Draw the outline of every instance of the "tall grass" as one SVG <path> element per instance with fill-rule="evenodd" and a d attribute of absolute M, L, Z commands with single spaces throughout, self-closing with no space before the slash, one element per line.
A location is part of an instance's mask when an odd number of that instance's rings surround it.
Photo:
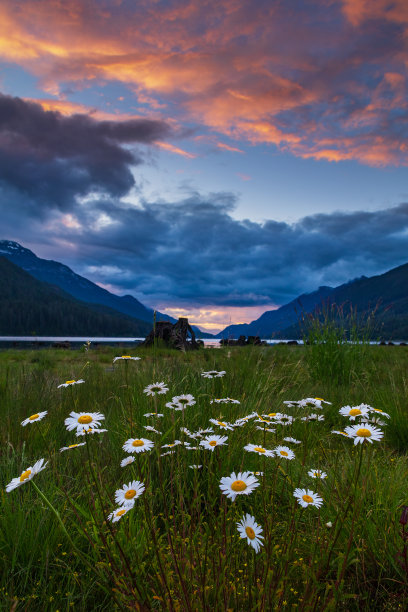
<path fill-rule="evenodd" d="M 327 355 L 323 352 L 322 363 L 311 369 L 309 347 L 249 347 L 179 353 L 159 349 L 134 351 L 142 360 L 112 364 L 114 350 L 17 352 L 0 352 L 1 475 L 3 484 L 0 499 L 0 600 L 3 610 L 314 610 L 405 610 L 408 602 L 407 573 L 401 560 L 404 545 L 399 522 L 402 507 L 407 503 L 408 460 L 404 451 L 407 355 L 402 347 L 361 347 L 368 352 L 347 383 L 334 385 L 326 375 L 319 379 Z M 391 414 L 382 442 L 354 446 L 352 441 L 330 431 L 343 429 L 348 421 L 338 413 L 340 407 L 364 402 Z M 226 431 L 214 427 L 215 433 L 228 436 L 227 444 L 209 452 L 180 430 L 186 426 L 191 432 L 210 426 L 209 417 L 231 422 L 250 414 L 287 413 L 295 418 L 291 425 L 258 422 L 252 417 L 245 425 Z M 107 434 L 85 436 L 86 445 L 61 453 L 58 449 L 78 441 L 64 426 L 64 420 L 72 410 L 104 413 Z M 260 471 L 259 486 L 249 495 L 239 495 L 233 503 L 219 489 L 220 478 L 245 470 Z M 113 524 L 106 518 L 115 508 L 114 491 L 133 480 L 143 481 L 147 490 L 120 521 Z M 264 545 L 258 554 L 238 534 L 236 523 L 249 512 L 263 528 Z M 121 469 L 122 446 L 133 428 L 133 435 L 154 440 L 153 451 L 139 455 L 133 463 Z M 42 456 L 50 463 L 31 481 L 6 494 L 4 486 Z M 271 450 L 279 444 L 291 446 L 295 460 L 268 458 L 243 450 L 249 442 Z M 296 487 L 311 489 L 323 497 L 323 507 L 301 509 L 292 493 Z M 320 410 L 312 406 L 286 408 L 283 401 L 317 396 L 333 403 Z M 165 403 L 183 392 L 194 395 L 196 404 L 179 413 L 165 407 Z M 170 389 L 166 396 L 146 397 L 144 387 L 157 380 L 164 380 Z M 21 420 L 41 410 L 49 410 L 44 420 L 22 427 Z M 223 378 L 203 379 L 200 372 L 213 369 L 227 371 Z M 57 390 L 59 382 L 84 377 L 83 384 Z M 311 479 L 307 472 L 312 468 L 327 471 L 326 480 Z M 189 441 L 196 451 L 182 444 L 171 448 L 160 448 L 176 440 Z M 210 403 L 215 398 L 239 399 L 240 404 Z M 302 421 L 314 412 L 324 416 L 325 421 Z M 164 417 L 143 417 L 157 409 Z M 154 425 L 159 434 L 144 430 L 146 424 Z M 296 445 L 283 440 L 289 436 L 302 442 Z"/>

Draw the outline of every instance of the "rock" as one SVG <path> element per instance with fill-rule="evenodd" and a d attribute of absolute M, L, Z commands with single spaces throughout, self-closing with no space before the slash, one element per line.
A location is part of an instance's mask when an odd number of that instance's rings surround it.
<path fill-rule="evenodd" d="M 156 323 L 155 327 L 141 344 L 141 346 L 149 347 L 154 346 L 155 339 L 158 340 L 168 348 L 171 348 L 185 351 L 188 350 L 195 350 L 199 349 L 200 345 L 196 340 L 194 331 L 189 324 L 187 318 L 179 318 L 176 324 L 166 321 L 160 321 Z M 188 339 L 188 333 L 191 337 L 191 340 Z"/>

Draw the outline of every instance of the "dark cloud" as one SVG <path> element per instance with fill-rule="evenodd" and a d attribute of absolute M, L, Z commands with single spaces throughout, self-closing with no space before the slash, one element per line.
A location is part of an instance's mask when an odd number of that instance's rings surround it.
<path fill-rule="evenodd" d="M 12 190 L 22 196 L 16 199 L 25 203 L 25 208 L 38 215 L 42 210 L 56 207 L 66 211 L 76 198 L 85 196 L 91 193 L 103 194 L 115 197 L 126 195 L 136 182 L 129 167 L 142 163 L 139 154 L 125 146 L 140 143 L 150 143 L 167 135 L 170 130 L 166 123 L 146 119 L 130 120 L 121 122 L 98 121 L 86 115 L 65 116 L 55 111 L 45 111 L 37 104 L 0 94 L 0 186 L 5 190 Z M 32 200 L 38 204 L 32 206 Z"/>

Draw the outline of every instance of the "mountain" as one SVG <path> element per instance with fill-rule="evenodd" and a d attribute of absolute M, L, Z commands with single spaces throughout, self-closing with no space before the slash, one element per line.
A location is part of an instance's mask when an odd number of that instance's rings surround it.
<path fill-rule="evenodd" d="M 151 330 L 151 324 L 116 312 L 105 306 L 93 306 L 77 300 L 59 288 L 38 280 L 4 257 L 0 257 L 0 283 L 1 289 L 0 312 L 0 335 L 19 335 L 94 336 L 105 336 L 108 329 L 111 336 L 145 336 Z"/>
<path fill-rule="evenodd" d="M 345 313 L 349 312 L 350 306 L 354 308 L 357 315 L 363 315 L 375 310 L 375 332 L 388 339 L 401 339 L 408 338 L 408 263 L 382 274 L 371 277 L 362 277 L 343 284 L 335 288 L 327 287 L 321 287 L 315 292 L 308 294 L 303 294 L 291 302 L 273 311 L 267 311 L 259 318 L 249 324 L 229 326 L 217 337 L 237 337 L 241 335 L 258 335 L 264 338 L 272 337 L 279 338 L 299 338 L 302 334 L 299 323 L 302 314 L 311 313 L 317 315 L 322 306 L 332 304 L 345 307 Z"/>
<path fill-rule="evenodd" d="M 119 296 L 113 294 L 74 272 L 68 267 L 56 261 L 39 258 L 30 250 L 13 241 L 1 240 L 0 245 L 0 256 L 4 257 L 39 280 L 59 287 L 65 292 L 80 301 L 95 305 L 106 306 L 118 312 L 149 323 L 151 329 L 153 325 L 153 309 L 148 308 L 131 295 Z M 158 321 L 170 321 L 174 323 L 175 319 L 159 312 L 155 312 Z M 206 334 L 197 328 L 193 326 L 194 331 L 198 337 L 211 337 L 211 334 Z"/>

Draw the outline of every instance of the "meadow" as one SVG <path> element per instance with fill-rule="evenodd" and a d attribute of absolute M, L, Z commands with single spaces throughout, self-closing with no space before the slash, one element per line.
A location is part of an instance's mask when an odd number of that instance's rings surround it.
<path fill-rule="evenodd" d="M 67 351 L 53 349 L 0 351 L 1 484 L 0 509 L 0 609 L 16 611 L 165 610 L 185 611 L 356 610 L 406 610 L 408 606 L 408 367 L 408 347 L 339 346 L 332 352 L 313 346 L 289 346 L 206 349 L 189 353 L 152 349 L 131 349 L 137 360 L 113 358 L 123 355 L 114 348 Z M 202 375 L 213 370 L 213 378 Z"/>

